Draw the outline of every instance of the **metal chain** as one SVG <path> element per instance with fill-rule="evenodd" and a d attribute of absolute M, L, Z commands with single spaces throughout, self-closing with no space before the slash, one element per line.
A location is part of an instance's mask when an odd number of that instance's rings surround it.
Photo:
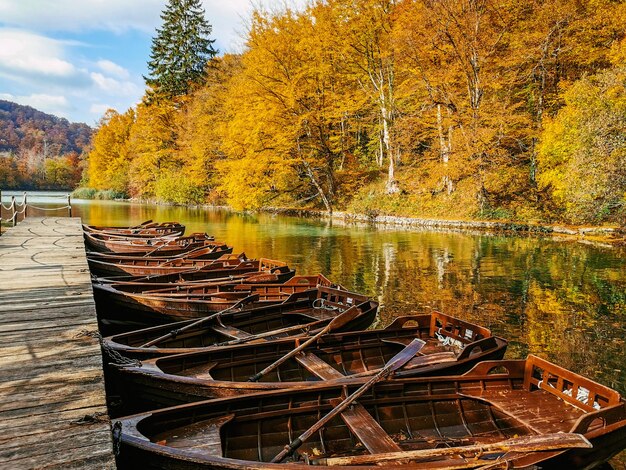
<path fill-rule="evenodd" d="M 140 360 L 126 357 L 121 354 L 116 350 L 112 348 L 105 342 L 103 337 L 99 332 L 95 331 L 82 330 L 74 337 L 88 336 L 92 337 L 97 338 L 105 355 L 110 359 L 110 363 L 122 366 L 128 366 L 141 367 L 142 363 Z"/>

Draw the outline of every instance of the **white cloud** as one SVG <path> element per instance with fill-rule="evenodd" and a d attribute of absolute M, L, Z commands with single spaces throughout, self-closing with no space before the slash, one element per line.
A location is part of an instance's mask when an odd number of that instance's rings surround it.
<path fill-rule="evenodd" d="M 110 109 L 114 109 L 116 107 L 106 104 L 92 104 L 89 109 L 89 112 L 94 115 L 98 117 L 102 116 L 104 113 Z"/>
<path fill-rule="evenodd" d="M 102 71 L 111 76 L 126 80 L 128 79 L 130 75 L 128 70 L 121 66 L 109 60 L 101 59 L 96 64 Z"/>
<path fill-rule="evenodd" d="M 64 0 L 0 0 L 0 21 L 5 25 L 40 31 L 70 31 L 75 32 L 97 30 L 104 30 L 119 33 L 130 30 L 138 30 L 152 35 L 161 24 L 160 15 L 166 4 L 166 0 Z M 228 51 L 239 50 L 244 41 L 238 36 L 245 31 L 242 19 L 247 18 L 255 5 L 271 9 L 276 8 L 280 9 L 287 5 L 294 8 L 302 8 L 308 0 L 203 0 L 203 6 L 206 12 L 206 18 L 213 27 L 212 37 L 216 39 L 220 47 Z"/>
<path fill-rule="evenodd" d="M 76 120 L 89 120 L 112 106 L 122 112 L 140 100 L 144 90 L 144 84 L 141 78 L 148 56 L 137 60 L 137 47 L 132 48 L 133 55 L 126 56 L 125 41 L 130 40 L 149 48 L 149 38 L 161 24 L 160 15 L 168 0 L 20 0 L 0 0 L 0 95 L 7 99 L 32 106 L 54 114 L 71 117 Z M 285 5 L 302 7 L 308 0 L 203 0 L 207 20 L 213 27 L 212 38 L 216 39 L 215 47 L 223 53 L 241 51 L 245 40 L 238 37 L 247 30 L 245 23 L 255 5 L 271 9 L 282 9 Z M 49 36 L 62 37 L 62 33 L 73 40 L 54 39 Z"/>
<path fill-rule="evenodd" d="M 90 77 L 99 89 L 111 95 L 124 96 L 135 96 L 141 93 L 142 89 L 134 83 L 129 81 L 120 81 L 110 77 L 108 77 L 98 72 L 91 72 Z"/>
<path fill-rule="evenodd" d="M 18 103 L 19 104 L 26 105 L 48 113 L 63 117 L 67 117 L 73 109 L 73 107 L 65 96 L 60 95 L 38 94 L 33 94 L 25 96 L 20 96 L 4 93 L 0 93 L 0 98 Z"/>
<path fill-rule="evenodd" d="M 61 78 L 70 78 L 76 76 L 79 72 L 72 63 L 68 62 L 64 57 L 63 44 L 59 41 L 28 32 L 9 29 L 0 29 L 0 67 L 0 73 L 12 76 L 26 74 L 32 76 L 41 76 Z"/>
<path fill-rule="evenodd" d="M 119 32 L 134 29 L 150 32 L 159 21 L 159 15 L 166 2 L 162 0 L 49 0 L 0 0 L 0 18 L 3 24 L 41 31 L 74 31 L 105 30 Z"/>
<path fill-rule="evenodd" d="M 271 10 L 276 9 L 281 10 L 287 7 L 295 9 L 302 9 L 306 4 L 308 0 L 230 0 L 226 1 L 214 0 L 204 0 L 203 4 L 206 14 L 205 16 L 214 29 L 211 36 L 216 42 L 219 48 L 224 48 L 219 53 L 228 52 L 240 52 L 246 39 L 241 37 L 246 34 L 246 28 L 245 24 L 255 6 Z"/>

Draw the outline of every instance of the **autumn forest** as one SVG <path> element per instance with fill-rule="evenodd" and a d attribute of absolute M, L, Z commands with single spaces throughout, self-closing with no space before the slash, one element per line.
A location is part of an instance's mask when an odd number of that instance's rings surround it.
<path fill-rule="evenodd" d="M 84 163 L 81 157 L 89 149 L 93 130 L 85 124 L 71 123 L 65 119 L 41 112 L 29 106 L 24 106 L 0 99 L 0 189 L 72 189 L 80 183 Z"/>
<path fill-rule="evenodd" d="M 430 217 L 561 221 L 573 223 L 624 223 L 626 212 L 626 3 L 608 0 L 313 0 L 305 10 L 256 10 L 249 21 L 244 53 L 218 55 L 208 40 L 204 45 L 209 57 L 207 67 L 188 80 L 183 90 L 163 88 L 167 82 L 147 79 L 148 90 L 142 103 L 122 113 L 111 110 L 102 118 L 94 138 L 83 183 L 93 189 L 110 190 L 136 198 L 183 203 L 225 203 L 236 209 L 288 207 Z M 162 44 L 153 41 L 152 72 L 159 73 L 155 53 Z"/>

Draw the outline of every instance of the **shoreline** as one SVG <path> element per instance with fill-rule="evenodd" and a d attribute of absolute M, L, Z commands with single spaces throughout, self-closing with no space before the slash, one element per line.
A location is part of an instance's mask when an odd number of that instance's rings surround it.
<path fill-rule="evenodd" d="M 626 245 L 626 229 L 618 226 L 573 226 L 561 224 L 545 224 L 524 222 L 477 220 L 455 220 L 375 214 L 362 214 L 339 211 L 330 214 L 325 210 L 296 208 L 268 207 L 252 211 L 237 211 L 226 205 L 194 204 L 180 204 L 130 198 L 131 199 L 113 199 L 117 201 L 170 206 L 182 206 L 192 208 L 206 208 L 226 210 L 235 213 L 264 213 L 303 218 L 315 218 L 336 221 L 347 225 L 374 226 L 380 228 L 403 228 L 409 230 L 423 229 L 437 231 L 441 230 L 474 233 L 538 236 L 552 236 L 564 240 L 573 240 L 608 247 Z"/>
<path fill-rule="evenodd" d="M 341 221 L 347 224 L 370 225 L 386 227 L 403 227 L 409 229 L 438 229 L 462 231 L 538 235 L 555 235 L 567 238 L 575 237 L 587 239 L 594 237 L 610 238 L 606 242 L 625 243 L 626 230 L 616 226 L 572 226 L 514 222 L 510 221 L 452 220 L 402 216 L 357 214 L 340 211 L 334 212 L 330 215 L 324 211 L 304 209 L 274 208 L 267 208 L 259 211 L 269 213 L 298 217 L 328 219 Z M 620 237 L 611 241 L 610 237 Z"/>

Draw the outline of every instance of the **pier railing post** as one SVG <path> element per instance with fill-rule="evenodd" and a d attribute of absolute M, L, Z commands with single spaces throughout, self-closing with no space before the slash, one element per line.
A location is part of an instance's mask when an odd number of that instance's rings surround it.
<path fill-rule="evenodd" d="M 24 210 L 23 219 L 25 219 L 26 218 L 28 213 L 27 198 L 27 193 L 25 192 L 23 192 L 23 200 Z"/>
<path fill-rule="evenodd" d="M 16 226 L 16 222 L 17 214 L 16 205 L 15 196 L 12 196 L 11 198 L 11 202 L 12 222 L 12 226 L 14 227 Z"/>
<path fill-rule="evenodd" d="M 67 198 L 68 214 L 69 217 L 72 217 L 71 197 L 71 194 L 67 194 Z"/>

